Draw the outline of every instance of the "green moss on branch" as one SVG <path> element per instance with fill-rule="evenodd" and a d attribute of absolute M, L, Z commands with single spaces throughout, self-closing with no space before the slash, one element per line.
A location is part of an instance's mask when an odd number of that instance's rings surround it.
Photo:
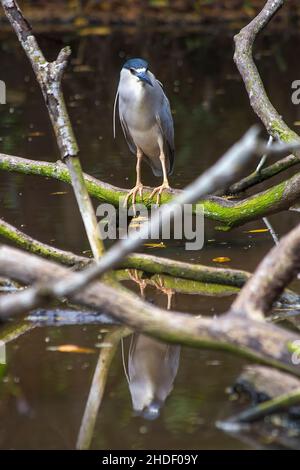
<path fill-rule="evenodd" d="M 204 265 L 188 263 L 155 256 L 146 254 L 137 254 L 133 253 L 126 258 L 120 263 L 119 268 L 128 269 L 135 269 L 149 274 L 166 276 L 167 287 L 179 290 L 179 286 L 182 292 L 194 294 L 215 295 L 230 294 L 236 292 L 236 289 L 242 287 L 252 274 L 245 271 L 234 269 L 210 267 Z M 58 262 L 79 270 L 83 268 L 94 260 L 74 254 L 43 243 L 29 236 L 6 222 L 0 218 L 0 236 L 10 240 L 27 251 Z M 281 297 L 281 302 L 288 304 L 294 304 L 299 302 L 299 296 L 290 290 L 286 290 Z M 171 282 L 171 277 L 177 278 Z M 190 281 L 186 285 L 184 280 Z"/>
<path fill-rule="evenodd" d="M 153 274 L 151 277 L 144 279 L 145 285 L 157 287 L 160 282 L 162 289 L 168 289 L 174 292 L 183 294 L 222 297 L 234 295 L 239 292 L 239 288 L 232 286 L 213 283 L 206 283 L 198 281 L 176 277 L 163 274 Z M 119 281 L 128 281 L 132 280 L 127 269 L 116 271 L 116 279 Z M 140 271 L 142 276 L 144 271 Z"/>
<path fill-rule="evenodd" d="M 300 196 L 300 174 L 296 174 L 291 178 L 267 190 L 245 199 L 238 201 L 230 201 L 224 198 L 218 197 L 212 197 L 199 201 L 203 208 L 204 214 L 208 219 L 216 221 L 219 229 L 227 230 L 231 228 L 276 212 L 288 209 Z M 0 154 L 0 169 L 11 172 L 16 172 L 24 174 L 37 175 L 56 179 L 69 184 L 71 182 L 68 170 L 66 166 L 59 162 L 55 163 L 51 163 L 39 161 L 34 161 L 17 157 Z M 128 192 L 128 190 L 116 187 L 103 182 L 85 174 L 84 177 L 89 194 L 100 201 L 111 203 L 117 208 Z M 180 192 L 179 190 L 171 190 L 162 194 L 162 203 L 167 203 L 172 197 Z M 143 202 L 148 206 L 152 203 L 149 199 L 152 188 L 145 188 L 143 201 L 137 196 L 137 202 Z M 292 187 L 292 192 L 288 189 Z"/>

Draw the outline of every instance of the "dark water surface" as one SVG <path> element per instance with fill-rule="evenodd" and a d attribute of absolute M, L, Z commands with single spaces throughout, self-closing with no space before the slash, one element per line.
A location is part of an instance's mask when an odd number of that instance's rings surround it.
<path fill-rule="evenodd" d="M 48 59 L 54 58 L 61 46 L 70 44 L 73 51 L 73 61 L 66 74 L 64 84 L 68 106 L 81 151 L 81 160 L 85 171 L 105 181 L 121 187 L 132 187 L 135 180 L 135 161 L 130 155 L 119 127 L 116 142 L 112 135 L 112 111 L 119 70 L 126 56 L 140 56 L 148 59 L 154 72 L 163 83 L 174 113 L 176 144 L 176 163 L 171 185 L 181 189 L 215 161 L 256 120 L 232 60 L 232 33 L 212 31 L 203 34 L 136 32 L 129 30 L 105 36 L 78 37 L 42 33 L 39 39 Z M 0 448 L 74 448 L 99 352 L 96 346 L 104 339 L 103 325 L 40 326 L 6 344 L 6 364 L 0 366 Z M 104 398 L 97 420 L 91 447 L 96 449 L 130 448 L 134 449 L 175 448 L 252 448 L 254 444 L 226 434 L 216 428 L 215 422 L 232 414 L 234 407 L 228 400 L 227 392 L 247 361 L 224 353 L 182 348 L 178 370 L 173 389 L 158 419 L 151 421 L 134 415 L 128 386 L 122 364 L 121 350 L 119 346 L 110 368 Z M 0 172 L 1 217 L 41 241 L 80 253 L 89 249 L 71 187 L 59 182 L 36 177 Z M 13 35 L 2 35 L 0 49 L 0 79 L 6 81 L 9 104 L 0 106 L 0 151 L 39 160 L 57 161 L 59 156 L 42 98 L 24 54 Z M 260 259 L 274 245 L 269 233 L 248 234 L 249 229 L 265 228 L 263 221 L 257 221 L 226 233 L 215 231 L 212 223 L 206 222 L 204 250 L 189 253 L 180 245 L 170 241 L 165 249 L 143 248 L 147 253 L 215 266 L 214 257 L 229 257 L 228 266 L 252 271 Z M 259 45 L 256 59 L 271 99 L 291 127 L 300 117 L 299 108 L 290 103 L 291 82 L 299 78 L 299 67 L 293 52 L 300 46 L 300 36 L 287 37 L 283 34 L 278 37 L 264 36 Z M 172 307 L 200 315 L 213 315 L 225 312 L 233 298 L 175 294 Z M 269 218 L 280 237 L 296 224 L 299 215 L 289 212 Z M 71 344 L 94 349 L 92 354 L 72 354 L 50 350 L 62 344 Z M 145 296 L 161 306 L 166 306 L 166 295 L 150 287 Z M 150 186 L 158 183 L 146 166 L 143 170 L 143 181 Z M 125 338 L 125 357 L 128 353 L 130 339 Z"/>

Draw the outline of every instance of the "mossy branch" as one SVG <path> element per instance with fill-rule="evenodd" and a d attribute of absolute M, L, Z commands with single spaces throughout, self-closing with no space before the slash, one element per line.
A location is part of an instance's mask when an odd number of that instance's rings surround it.
<path fill-rule="evenodd" d="M 132 253 L 119 263 L 119 268 L 126 269 L 134 269 L 152 275 L 151 282 L 155 281 L 155 276 L 161 276 L 165 287 L 169 288 L 177 292 L 202 295 L 231 295 L 237 292 L 247 281 L 251 275 L 249 272 L 242 270 L 217 267 L 212 267 L 199 264 L 194 264 L 146 254 Z M 12 225 L 0 218 L 0 236 L 12 241 L 17 245 L 32 253 L 55 261 L 78 270 L 82 269 L 94 261 L 92 259 L 82 256 L 77 255 L 69 251 L 62 250 L 39 241 L 29 236 Z M 290 290 L 285 290 L 280 300 L 285 304 L 290 304 L 294 305 L 299 302 L 299 296 Z M 122 280 L 129 279 L 129 274 L 118 270 L 116 274 L 116 280 Z"/>
<path fill-rule="evenodd" d="M 237 292 L 240 287 L 249 279 L 250 274 L 245 271 L 226 268 L 218 268 L 192 264 L 145 254 L 135 254 L 133 253 L 120 263 L 120 268 L 127 269 L 134 269 L 154 275 L 160 275 L 164 276 L 163 280 L 166 286 L 176 291 L 196 294 L 215 295 L 229 295 Z M 27 251 L 45 258 L 51 259 L 70 267 L 74 267 L 78 270 L 82 269 L 94 261 L 93 260 L 43 243 L 29 236 L 15 227 L 0 218 L 0 236 L 10 240 Z M 129 279 L 129 275 L 123 271 L 118 270 L 116 276 L 116 280 L 122 280 Z M 295 300 L 291 292 L 293 300 Z"/>
<path fill-rule="evenodd" d="M 233 227 L 242 225 L 246 223 L 274 213 L 286 210 L 298 200 L 300 196 L 300 174 L 297 174 L 292 177 L 266 190 L 248 198 L 237 201 L 228 200 L 224 198 L 212 196 L 198 202 L 202 205 L 205 217 L 218 223 L 218 229 L 227 230 Z M 70 184 L 71 180 L 68 169 L 62 162 L 51 163 L 47 162 L 30 160 L 15 156 L 0 154 L 0 169 L 6 171 L 48 177 Z M 89 175 L 84 174 L 84 178 L 89 194 L 102 202 L 106 202 L 111 204 L 118 208 L 120 204 L 128 192 L 128 190 L 116 187 L 101 181 Z M 167 203 L 175 196 L 182 192 L 179 190 L 171 190 L 163 193 L 161 199 L 162 203 Z M 142 202 L 146 205 L 150 205 L 149 197 L 153 188 L 145 188 L 143 200 L 137 197 L 137 204 Z"/>

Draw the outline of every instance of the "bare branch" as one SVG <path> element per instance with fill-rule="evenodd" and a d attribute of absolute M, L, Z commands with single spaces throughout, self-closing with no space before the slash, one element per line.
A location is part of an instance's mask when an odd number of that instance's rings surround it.
<path fill-rule="evenodd" d="M 2 5 L 6 15 L 16 33 L 20 43 L 25 51 L 34 71 L 45 101 L 56 137 L 57 142 L 60 152 L 61 158 L 66 164 L 69 170 L 74 191 L 90 244 L 92 250 L 95 258 L 99 259 L 104 250 L 97 227 L 97 222 L 89 196 L 85 185 L 80 163 L 78 156 L 78 147 L 69 117 L 62 92 L 61 83 L 62 76 L 67 64 L 71 51 L 69 47 L 62 49 L 54 62 L 47 62 L 32 32 L 29 24 L 23 16 L 18 4 L 15 0 L 1 0 Z"/>
<path fill-rule="evenodd" d="M 285 142 L 292 142 L 290 141 L 300 142 L 300 137 L 292 130 L 287 125 L 273 106 L 268 97 L 256 66 L 253 60 L 253 45 L 256 38 L 259 33 L 269 22 L 278 10 L 283 4 L 285 0 L 268 0 L 260 13 L 246 26 L 235 36 L 235 50 L 234 59 L 245 85 L 250 101 L 251 106 L 263 123 L 266 129 L 271 136 Z M 295 150 L 295 155 L 300 162 L 300 154 L 299 150 Z"/>
<path fill-rule="evenodd" d="M 89 449 L 93 435 L 96 421 L 103 397 L 106 385 L 109 369 L 116 352 L 119 342 L 125 336 L 129 334 L 130 330 L 118 327 L 115 331 L 108 333 L 103 340 L 104 341 L 109 344 L 109 347 L 101 349 L 95 370 L 86 405 L 84 412 L 76 445 L 76 449 L 80 450 Z"/>

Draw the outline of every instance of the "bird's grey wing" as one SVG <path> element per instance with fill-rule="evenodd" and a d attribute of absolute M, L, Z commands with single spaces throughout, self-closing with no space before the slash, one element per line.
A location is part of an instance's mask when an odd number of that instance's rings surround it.
<path fill-rule="evenodd" d="M 118 98 L 119 97 L 119 93 L 118 88 L 117 90 L 114 102 L 113 113 L 113 134 L 114 140 L 116 137 L 116 110 Z"/>
<path fill-rule="evenodd" d="M 135 370 L 134 357 L 136 349 L 137 344 L 137 340 L 139 336 L 138 334 L 133 333 L 131 337 L 128 356 L 128 368 L 129 381 L 132 380 L 135 375 L 136 371 Z"/>
<path fill-rule="evenodd" d="M 157 122 L 160 128 L 164 139 L 164 143 L 166 155 L 169 159 L 169 174 L 171 174 L 173 169 L 174 163 L 175 152 L 174 141 L 174 129 L 173 120 L 170 107 L 169 100 L 163 92 L 163 98 L 159 113 L 156 115 Z"/>
<path fill-rule="evenodd" d="M 122 105 L 120 102 L 120 97 L 119 100 L 119 116 L 122 129 L 127 143 L 131 152 L 134 154 L 136 153 L 136 147 L 127 125 L 122 110 Z"/>
<path fill-rule="evenodd" d="M 170 370 L 170 374 L 173 378 L 173 380 L 176 376 L 178 371 L 180 357 L 181 347 L 177 345 L 169 345 L 169 347 L 166 353 L 165 360 L 168 364 Z"/>

